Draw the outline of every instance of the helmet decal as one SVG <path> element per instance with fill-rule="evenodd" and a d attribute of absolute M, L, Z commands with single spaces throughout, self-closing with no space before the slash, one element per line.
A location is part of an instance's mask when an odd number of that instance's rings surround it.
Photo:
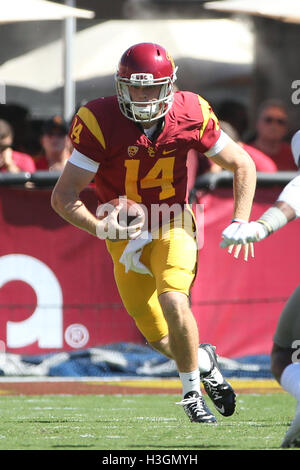
<path fill-rule="evenodd" d="M 167 52 L 166 51 L 166 56 L 169 61 L 171 62 L 173 69 L 174 71 L 175 67 L 175 64 L 173 59 L 171 55 Z"/>

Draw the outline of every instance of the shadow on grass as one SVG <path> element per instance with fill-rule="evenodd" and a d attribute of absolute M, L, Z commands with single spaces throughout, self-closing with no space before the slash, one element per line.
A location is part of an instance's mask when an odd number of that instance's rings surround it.
<path fill-rule="evenodd" d="M 52 445 L 51 447 L 54 449 L 68 449 L 75 448 L 73 449 L 88 448 L 95 447 L 95 446 L 91 444 L 92 445 L 87 445 L 77 444 L 79 445 L 73 444 L 74 445 L 70 444 L 69 445 L 65 444 L 67 445 Z"/>

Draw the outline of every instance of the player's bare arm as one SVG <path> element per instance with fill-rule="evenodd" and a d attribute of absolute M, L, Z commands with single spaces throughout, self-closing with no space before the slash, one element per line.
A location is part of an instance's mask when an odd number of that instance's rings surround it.
<path fill-rule="evenodd" d="M 256 171 L 255 164 L 247 152 L 234 142 L 230 140 L 222 150 L 210 159 L 223 168 L 234 173 L 234 181 L 233 185 L 234 195 L 234 204 L 233 219 L 240 219 L 246 221 L 248 221 L 251 212 L 252 204 L 256 186 Z"/>
<path fill-rule="evenodd" d="M 248 221 L 251 213 L 252 206 L 256 185 L 256 170 L 255 165 L 249 154 L 233 141 L 229 140 L 225 147 L 217 154 L 210 158 L 217 164 L 225 169 L 233 172 L 234 176 L 233 184 L 234 198 L 234 208 L 233 212 L 232 223 L 223 231 L 222 235 L 224 239 L 221 245 L 223 247 L 229 247 L 228 253 L 232 252 L 233 246 L 229 241 L 232 232 L 237 230 L 240 225 Z M 249 248 L 248 244 L 244 245 L 244 260 L 247 261 Z M 238 245 L 235 250 L 234 256 L 237 258 L 243 245 Z M 254 257 L 253 245 L 250 243 L 251 255 Z"/>

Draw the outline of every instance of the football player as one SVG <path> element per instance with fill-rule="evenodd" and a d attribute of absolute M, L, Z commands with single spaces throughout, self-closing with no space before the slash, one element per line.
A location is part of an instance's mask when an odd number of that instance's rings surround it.
<path fill-rule="evenodd" d="M 249 219 L 256 183 L 255 166 L 249 155 L 221 131 L 218 120 L 210 106 L 202 97 L 191 92 L 179 91 L 175 93 L 173 89 L 176 78 L 176 68 L 171 57 L 162 46 L 151 43 L 142 43 L 131 46 L 122 56 L 115 76 L 116 92 L 114 96 L 97 98 L 79 109 L 75 116 L 69 133 L 74 150 L 52 193 L 52 206 L 61 216 L 72 224 L 106 241 L 107 248 L 113 260 L 115 280 L 125 308 L 134 319 L 138 328 L 151 346 L 176 362 L 182 384 L 182 406 L 192 422 L 208 423 L 217 421 L 205 402 L 200 389 L 200 380 L 219 412 L 225 416 L 231 416 L 235 409 L 235 392 L 220 372 L 214 347 L 206 343 L 199 346 L 199 335 L 196 321 L 189 307 L 189 293 L 196 274 L 197 258 L 197 243 L 194 218 L 186 203 L 187 173 L 186 161 L 188 149 L 193 148 L 224 168 L 234 173 L 234 202 L 233 218 L 238 225 Z M 101 221 L 90 212 L 80 199 L 80 192 L 94 179 L 99 202 L 103 204 L 124 195 L 144 207 L 148 214 L 146 227 L 137 222 L 125 227 L 118 223 L 118 205 Z M 158 213 L 158 224 L 152 224 L 153 215 Z M 160 208 L 173 210 L 162 214 Z M 244 245 L 246 258 L 248 245 Z"/>
<path fill-rule="evenodd" d="M 300 447 L 300 364 L 297 349 L 300 345 L 300 284 L 288 300 L 280 316 L 273 340 L 273 347 L 271 353 L 271 364 L 272 372 L 275 378 L 281 386 L 297 400 L 297 407 L 295 417 L 285 436 L 281 446 L 285 448 L 292 447 Z M 272 207 L 271 207 L 257 220 L 236 228 L 233 232 L 225 228 L 223 235 L 224 239 L 221 244 L 223 247 L 252 242 L 257 242 L 262 240 L 290 222 L 300 216 L 300 175 L 296 175 L 285 187 Z M 291 142 L 292 152 L 296 165 L 300 170 L 300 129 L 294 135 Z"/>

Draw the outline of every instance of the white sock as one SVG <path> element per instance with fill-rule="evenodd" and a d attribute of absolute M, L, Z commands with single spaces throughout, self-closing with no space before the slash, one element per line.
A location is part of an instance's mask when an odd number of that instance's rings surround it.
<path fill-rule="evenodd" d="M 300 402 L 300 363 L 292 363 L 285 368 L 281 376 L 281 377 L 280 381 L 283 388 L 294 397 L 295 397 L 298 402 Z"/>
<path fill-rule="evenodd" d="M 184 373 L 186 372 L 179 372 L 179 376 L 182 384 L 182 391 L 183 397 L 189 392 L 193 391 L 197 391 L 201 396 L 200 381 L 200 375 L 199 368 L 195 370 L 190 372 Z"/>
<path fill-rule="evenodd" d="M 200 347 L 198 349 L 198 364 L 200 372 L 208 372 L 211 370 L 212 366 L 210 358 L 207 352 L 208 351 L 206 351 Z"/>

